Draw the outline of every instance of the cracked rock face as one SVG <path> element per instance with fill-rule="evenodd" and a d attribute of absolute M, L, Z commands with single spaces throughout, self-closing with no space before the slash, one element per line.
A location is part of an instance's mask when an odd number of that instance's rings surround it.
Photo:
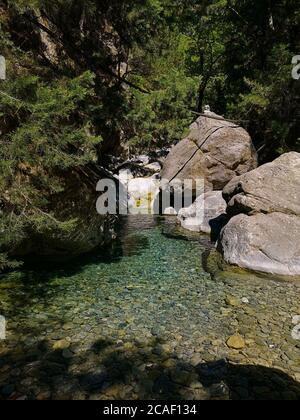
<path fill-rule="evenodd" d="M 300 275 L 300 153 L 289 153 L 282 156 L 271 163 L 265 165 L 245 175 L 235 178 L 225 187 L 223 194 L 228 204 L 227 212 L 233 217 L 223 230 L 220 237 L 218 246 L 226 262 L 245 268 L 268 273 L 293 276 Z"/>
<path fill-rule="evenodd" d="M 254 169 L 257 167 L 257 155 L 249 135 L 244 129 L 230 122 L 225 121 L 223 118 L 213 113 L 206 113 L 207 117 L 200 117 L 196 122 L 191 125 L 189 135 L 172 149 L 165 162 L 162 173 L 162 178 L 171 181 L 175 179 L 182 181 L 190 179 L 194 181 L 202 177 L 205 181 L 205 191 L 222 190 L 231 179 Z"/>

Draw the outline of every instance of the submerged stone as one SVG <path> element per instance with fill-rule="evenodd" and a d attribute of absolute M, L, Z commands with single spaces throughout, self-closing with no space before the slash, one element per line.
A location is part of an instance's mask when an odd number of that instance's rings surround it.
<path fill-rule="evenodd" d="M 237 298 L 230 296 L 228 296 L 225 300 L 226 304 L 229 306 L 235 307 L 240 306 L 240 302 Z"/>
<path fill-rule="evenodd" d="M 52 350 L 62 350 L 67 349 L 69 348 L 71 343 L 69 341 L 62 339 L 64 340 L 60 340 L 54 343 L 52 348 L 54 349 Z"/>
<path fill-rule="evenodd" d="M 240 336 L 238 335 L 233 335 L 235 336 L 231 336 L 226 342 L 228 347 L 233 349 L 240 350 L 245 348 L 246 346 L 245 340 Z"/>

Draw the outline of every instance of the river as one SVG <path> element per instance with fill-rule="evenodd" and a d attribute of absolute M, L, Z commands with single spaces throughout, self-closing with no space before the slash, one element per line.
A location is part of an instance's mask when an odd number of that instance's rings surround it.
<path fill-rule="evenodd" d="M 292 317 L 300 314 L 299 295 L 300 283 L 293 281 L 280 281 L 270 276 L 262 276 L 235 270 L 222 270 L 206 259 L 210 247 L 208 238 L 203 236 L 174 236 L 172 223 L 160 218 L 131 217 L 123 221 L 120 231 L 120 239 L 113 248 L 105 253 L 101 251 L 61 267 L 42 264 L 38 261 L 19 272 L 2 275 L 0 281 L 0 314 L 6 318 L 6 340 L 0 341 L 0 399 L 240 399 L 300 399 L 300 343 L 292 335 L 293 328 Z M 239 335 L 245 343 L 239 350 L 231 348 L 226 344 L 229 337 Z"/>

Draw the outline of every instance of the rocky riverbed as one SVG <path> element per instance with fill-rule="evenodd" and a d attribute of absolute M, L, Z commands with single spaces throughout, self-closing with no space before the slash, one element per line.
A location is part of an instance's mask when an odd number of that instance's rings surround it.
<path fill-rule="evenodd" d="M 271 276 L 261 276 L 237 270 L 222 270 L 214 258 L 207 258 L 209 247 L 207 239 L 195 234 L 186 241 L 183 234 L 178 239 L 162 233 L 166 223 L 161 219 L 130 218 L 124 224 L 121 236 L 122 240 L 112 252 L 101 258 L 95 255 L 63 269 L 45 267 L 2 276 L 0 282 L 0 314 L 5 316 L 7 323 L 7 339 L 0 342 L 0 399 L 135 399 L 148 398 L 163 399 L 282 399 L 295 400 L 300 398 L 300 344 L 296 322 L 300 313 L 299 297 L 300 282 L 296 280 L 284 281 Z"/>

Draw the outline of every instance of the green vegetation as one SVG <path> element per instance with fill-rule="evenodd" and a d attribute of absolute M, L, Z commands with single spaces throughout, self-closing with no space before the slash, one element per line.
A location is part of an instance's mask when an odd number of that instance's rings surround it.
<path fill-rule="evenodd" d="M 174 143 L 181 138 L 194 117 L 191 111 L 200 111 L 206 102 L 216 112 L 238 120 L 249 130 L 260 153 L 261 162 L 289 150 L 300 150 L 299 137 L 299 83 L 291 78 L 292 57 L 300 53 L 299 41 L 300 9 L 298 0 L 132 0 L 0 0 L 0 54 L 6 57 L 8 80 L 0 82 L 0 209 L 1 213 L 0 268 L 13 264 L 5 254 L 27 235 L 28 230 L 41 232 L 50 229 L 69 229 L 76 220 L 57 220 L 52 211 L 53 204 L 58 194 L 63 193 L 69 174 L 96 162 L 105 165 L 107 155 L 121 153 L 124 145 L 131 145 L 132 150 L 147 151 Z"/>
<path fill-rule="evenodd" d="M 244 127 L 249 130 L 260 153 L 261 161 L 269 160 L 284 152 L 291 150 L 300 150 L 299 137 L 299 105 L 300 90 L 299 83 L 291 78 L 292 58 L 299 53 L 300 8 L 297 0 L 258 0 L 218 1 L 176 0 L 162 3 L 160 15 L 164 20 L 163 28 L 152 40 L 151 45 L 141 50 L 139 60 L 141 65 L 135 67 L 136 78 L 141 77 L 147 80 L 142 81 L 152 92 L 150 98 L 141 97 L 138 93 L 132 114 L 138 121 L 135 138 L 155 142 L 159 140 L 173 141 L 182 135 L 182 131 L 191 115 L 185 108 L 201 111 L 206 102 L 216 112 L 241 121 Z"/>

